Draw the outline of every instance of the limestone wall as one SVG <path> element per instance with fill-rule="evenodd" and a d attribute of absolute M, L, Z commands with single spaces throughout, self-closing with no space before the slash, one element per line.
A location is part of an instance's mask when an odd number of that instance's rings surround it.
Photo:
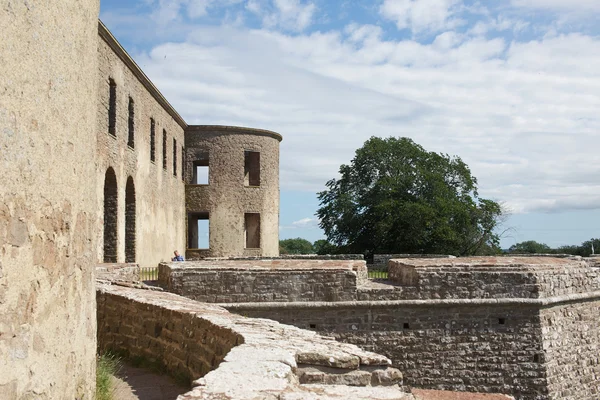
<path fill-rule="evenodd" d="M 424 388 L 507 393 L 521 399 L 591 399 L 597 396 L 600 385 L 600 366 L 598 359 L 600 332 L 597 322 L 600 299 L 597 270 L 575 260 L 537 258 L 490 258 L 428 260 L 416 259 L 391 261 L 389 273 L 392 280 L 387 284 L 372 282 L 358 286 L 357 301 L 325 303 L 287 302 L 221 304 L 231 311 L 253 317 L 270 318 L 306 329 L 311 329 L 386 355 L 404 374 L 406 384 Z"/>
<path fill-rule="evenodd" d="M 367 273 L 364 261 L 353 260 L 215 260 L 211 261 L 160 263 L 159 268 L 159 284 L 169 291 L 198 301 L 214 303 L 261 302 L 278 301 L 282 302 L 297 301 L 342 301 L 355 300 L 357 296 L 357 287 L 367 280 Z"/>
<path fill-rule="evenodd" d="M 97 76 L 98 94 L 96 102 L 97 122 L 95 133 L 97 140 L 96 173 L 97 179 L 96 190 L 98 194 L 96 204 L 98 245 L 96 249 L 97 262 L 136 262 L 142 267 L 155 267 L 158 262 L 171 259 L 174 249 L 183 253 L 185 246 L 185 192 L 182 171 L 185 123 L 104 26 L 100 23 L 99 34 L 96 39 L 99 67 Z M 104 226 L 105 177 L 109 168 L 113 169 L 116 177 L 117 211 L 115 223 Z M 131 179 L 135 192 L 135 227 L 127 220 L 127 195 L 128 179 Z M 104 239 L 105 229 L 116 232 L 116 259 L 105 260 L 104 254 L 107 247 Z M 109 132 L 110 84 L 111 78 L 116 86 L 115 135 Z M 133 147 L 129 141 L 129 100 L 133 99 Z M 152 129 L 154 133 L 154 143 L 152 143 Z M 174 155 L 176 163 L 175 170 L 173 162 Z M 174 138 L 177 144 L 174 152 Z"/>
<path fill-rule="evenodd" d="M 561 304 L 543 308 L 540 313 L 542 324 L 542 332 L 545 362 L 547 366 L 548 382 L 553 399 L 580 399 L 591 400 L 600 398 L 600 327 L 599 320 L 600 300 Z"/>
<path fill-rule="evenodd" d="M 188 244 L 189 250 L 188 257 L 201 256 L 279 256 L 279 143 L 282 139 L 278 133 L 257 129 L 222 126 L 189 126 L 186 130 L 186 204 L 188 215 L 188 230 L 193 230 L 196 221 L 190 214 L 202 213 L 208 216 L 210 225 L 209 250 L 199 252 L 193 249 L 198 246 L 197 239 L 193 233 L 189 233 Z M 209 180 L 207 184 L 194 184 L 194 165 L 200 161 L 205 162 L 209 169 Z M 259 227 L 253 233 L 260 237 L 253 243 L 247 243 L 246 238 L 252 231 L 245 222 L 245 214 L 259 215 Z M 246 166 L 246 152 L 258 153 L 256 167 L 257 179 L 249 182 Z"/>
<path fill-rule="evenodd" d="M 231 311 L 252 317 L 269 318 L 306 329 L 311 329 L 345 342 L 356 344 L 363 349 L 380 353 L 392 359 L 394 367 L 402 371 L 405 384 L 412 387 L 446 390 L 512 394 L 519 399 L 538 399 L 549 398 L 545 380 L 546 370 L 543 360 L 543 345 L 537 307 L 530 306 L 459 304 L 415 304 L 395 302 L 350 302 L 334 304 L 320 303 L 304 304 L 300 303 L 251 305 L 224 305 Z"/>
<path fill-rule="evenodd" d="M 397 259 L 389 261 L 389 279 L 400 286 L 400 298 L 408 299 L 493 298 L 539 298 L 599 290 L 600 286 L 600 273 L 582 261 L 555 258 L 491 257 L 473 257 L 471 258 L 439 259 L 432 260 L 418 259 Z"/>
<path fill-rule="evenodd" d="M 337 342 L 314 333 L 268 320 L 248 318 L 229 313 L 221 307 L 200 303 L 169 293 L 101 284 L 98 288 L 98 341 L 100 349 L 115 351 L 133 358 L 160 366 L 170 374 L 185 379 L 197 379 L 192 390 L 179 398 L 185 400 L 214 399 L 286 399 L 291 400 L 326 399 L 399 399 L 414 400 L 413 396 L 401 390 L 402 377 L 398 370 L 390 367 L 390 360 L 380 355 L 364 351 L 355 346 Z"/>
<path fill-rule="evenodd" d="M 97 0 L 79 2 L 56 0 L 50 6 L 41 2 L 0 0 L 0 201 L 0 399 L 46 398 L 57 399 L 93 398 L 95 383 L 95 302 L 93 278 L 96 218 L 93 212 L 96 202 L 94 161 L 96 149 L 95 140 L 97 53 L 97 23 L 99 4 Z"/>

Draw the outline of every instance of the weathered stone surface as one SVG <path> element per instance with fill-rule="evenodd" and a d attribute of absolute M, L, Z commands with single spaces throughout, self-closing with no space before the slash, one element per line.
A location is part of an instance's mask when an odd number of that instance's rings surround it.
<path fill-rule="evenodd" d="M 279 301 L 336 301 L 355 300 L 357 296 L 357 286 L 367 281 L 367 271 L 363 260 L 296 260 L 270 259 L 265 260 L 220 260 L 168 263 L 160 263 L 159 268 L 159 284 L 167 290 L 195 300 L 213 303 L 260 302 Z"/>
<path fill-rule="evenodd" d="M 95 382 L 95 338 L 94 259 L 96 215 L 93 211 L 97 200 L 94 164 L 96 144 L 93 138 L 96 102 L 98 0 L 83 1 L 59 0 L 49 2 L 0 0 L 0 233 L 0 399 L 60 399 L 93 398 Z"/>
<path fill-rule="evenodd" d="M 298 382 L 305 370 L 318 371 L 322 364 L 334 366 L 338 373 L 322 377 L 321 383 L 333 382 L 358 385 L 372 385 L 374 371 L 382 370 L 381 376 L 385 376 L 391 361 L 383 356 L 368 352 L 350 344 L 340 343 L 305 330 L 264 319 L 253 319 L 229 313 L 221 307 L 200 303 L 169 293 L 100 284 L 98 288 L 98 342 L 101 350 L 110 350 L 162 366 L 172 374 L 195 380 L 197 387 L 179 399 L 266 399 L 294 393 L 310 394 L 314 392 Z M 396 385 L 381 391 L 387 395 L 394 393 L 396 397 L 383 398 L 410 398 Z M 398 377 L 397 372 L 389 371 L 388 376 Z M 336 392 L 327 390 L 328 395 L 334 396 Z"/>
<path fill-rule="evenodd" d="M 136 282 L 140 280 L 140 268 L 138 264 L 130 263 L 128 264 L 100 264 L 96 266 L 96 279 L 115 280 L 122 280 L 127 281 Z"/>
<path fill-rule="evenodd" d="M 401 286 L 398 298 L 410 299 L 508 298 L 540 298 L 577 293 L 587 291 L 600 290 L 600 273 L 582 261 L 547 257 L 471 257 L 469 258 L 439 259 L 402 259 L 390 260 L 388 270 L 390 281 Z"/>
<path fill-rule="evenodd" d="M 511 394 L 520 399 L 569 398 L 587 400 L 597 398 L 600 387 L 600 365 L 597 354 L 600 350 L 600 326 L 596 322 L 600 306 L 597 269 L 570 259 L 488 259 L 396 260 L 414 276 L 397 275 L 404 284 L 371 283 L 358 288 L 359 301 L 335 302 L 240 303 L 223 305 L 229 310 L 249 316 L 271 318 L 281 322 L 313 330 L 385 355 L 393 360 L 393 365 L 402 371 L 405 385 L 424 388 Z"/>

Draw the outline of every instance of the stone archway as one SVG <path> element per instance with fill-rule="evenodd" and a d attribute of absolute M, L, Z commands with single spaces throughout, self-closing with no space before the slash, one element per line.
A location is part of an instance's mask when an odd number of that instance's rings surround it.
<path fill-rule="evenodd" d="M 136 262 L 136 206 L 135 185 L 132 177 L 130 176 L 127 180 L 125 198 L 125 262 L 130 263 Z"/>
<path fill-rule="evenodd" d="M 103 259 L 105 263 L 117 263 L 117 242 L 118 220 L 118 194 L 116 174 L 113 168 L 109 167 L 106 172 L 104 186 L 104 248 L 103 250 L 104 254 Z"/>

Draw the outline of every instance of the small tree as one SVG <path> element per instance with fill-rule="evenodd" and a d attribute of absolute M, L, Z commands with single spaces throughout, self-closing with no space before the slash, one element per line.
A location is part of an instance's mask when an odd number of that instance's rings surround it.
<path fill-rule="evenodd" d="M 502 210 L 499 204 L 491 200 L 478 198 L 476 178 L 472 176 L 468 167 L 460 158 L 427 151 L 408 138 L 390 138 L 384 139 L 372 137 L 357 151 L 351 163 L 340 167 L 341 178 L 327 181 L 327 189 L 319 194 L 320 206 L 317 212 L 321 226 L 330 242 L 337 246 L 344 246 L 346 251 L 358 253 L 431 253 L 465 255 L 478 254 L 483 248 L 498 250 L 499 237 L 494 231 L 502 214 Z"/>

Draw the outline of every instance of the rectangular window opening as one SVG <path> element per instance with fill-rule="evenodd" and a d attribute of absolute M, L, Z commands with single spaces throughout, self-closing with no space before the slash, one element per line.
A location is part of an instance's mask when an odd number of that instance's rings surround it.
<path fill-rule="evenodd" d="M 165 129 L 163 129 L 163 169 L 166 170 L 167 170 L 167 133 Z"/>
<path fill-rule="evenodd" d="M 253 151 L 245 151 L 245 157 L 244 178 L 245 186 L 260 186 L 260 153 Z"/>
<path fill-rule="evenodd" d="M 188 213 L 188 248 L 193 249 L 209 249 L 210 225 L 209 212 L 201 212 L 199 213 Z"/>
<path fill-rule="evenodd" d="M 173 138 L 173 174 L 176 178 L 177 174 L 177 142 L 175 138 Z"/>
<path fill-rule="evenodd" d="M 192 183 L 198 185 L 209 185 L 209 173 L 210 171 L 208 154 L 204 154 L 201 159 L 194 161 L 193 166 L 193 176 Z"/>
<path fill-rule="evenodd" d="M 115 82 L 112 78 L 109 78 L 109 97 L 108 120 L 108 131 L 110 135 L 116 136 L 116 115 L 117 95 L 116 90 L 117 92 L 117 86 Z"/>
<path fill-rule="evenodd" d="M 155 162 L 156 154 L 156 143 L 155 132 L 155 121 L 152 117 L 150 120 L 150 157 L 152 162 Z"/>
<path fill-rule="evenodd" d="M 260 213 L 245 213 L 245 248 L 260 248 Z"/>
<path fill-rule="evenodd" d="M 135 129 L 134 116 L 134 100 L 130 97 L 129 96 L 128 117 L 128 146 L 132 148 L 134 148 L 135 144 L 134 129 Z"/>
<path fill-rule="evenodd" d="M 181 150 L 182 157 L 181 168 L 181 176 L 183 181 L 185 181 L 186 163 L 185 157 L 186 158 L 185 148 L 182 145 Z"/>

